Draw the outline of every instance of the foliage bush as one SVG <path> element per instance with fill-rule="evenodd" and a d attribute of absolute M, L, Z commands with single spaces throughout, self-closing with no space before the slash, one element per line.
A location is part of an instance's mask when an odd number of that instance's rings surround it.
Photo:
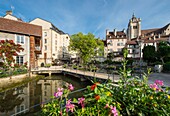
<path fill-rule="evenodd" d="M 50 67 L 52 65 L 50 64 L 45 64 L 45 67 Z"/>
<path fill-rule="evenodd" d="M 77 65 L 72 65 L 73 70 L 74 69 L 77 69 Z"/>
<path fill-rule="evenodd" d="M 163 71 L 168 72 L 170 72 L 170 62 L 168 62 L 164 64 L 163 67 Z"/>
<path fill-rule="evenodd" d="M 74 89 L 71 83 L 68 87 L 68 89 L 58 88 L 58 91 L 53 95 L 56 97 L 53 97 L 52 102 L 48 103 L 43 106 L 42 113 L 44 115 L 48 115 L 52 116 L 56 115 L 65 116 L 71 115 L 82 116 L 112 116 L 110 115 L 117 116 L 128 116 L 126 115 L 133 116 L 148 116 L 150 115 L 155 116 L 170 115 L 170 96 L 168 93 L 170 88 L 163 88 L 163 81 L 159 80 L 156 80 L 154 84 L 152 84 L 148 85 L 148 74 L 151 74 L 149 69 L 147 74 L 143 75 L 143 79 L 134 78 L 127 75 L 131 72 L 130 71 L 126 69 L 127 60 L 126 59 L 127 55 L 127 51 L 124 52 L 124 57 L 123 66 L 120 70 L 121 79 L 120 80 L 118 84 L 116 85 L 109 81 L 107 83 L 101 84 L 97 82 L 94 82 L 94 84 L 90 86 L 87 86 L 87 90 L 83 96 L 83 97 L 77 99 L 73 98 L 74 99 L 68 99 L 68 93 Z"/>
<path fill-rule="evenodd" d="M 65 64 L 64 63 L 63 68 L 67 68 L 67 64 Z"/>
<path fill-rule="evenodd" d="M 24 74 L 27 73 L 27 69 L 21 68 L 17 68 L 17 69 L 10 71 L 1 71 L 0 74 L 0 78 L 4 77 L 8 77 L 14 75 Z"/>

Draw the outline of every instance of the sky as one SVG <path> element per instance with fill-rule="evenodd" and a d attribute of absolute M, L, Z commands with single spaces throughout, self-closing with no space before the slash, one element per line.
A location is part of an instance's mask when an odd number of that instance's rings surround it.
<path fill-rule="evenodd" d="M 141 25 L 142 29 L 159 28 L 163 27 L 170 22 L 170 0 L 0 0 L 0 16 L 4 16 L 7 10 L 13 10 L 13 15 L 27 22 L 28 22 L 38 17 L 49 21 L 62 31 L 71 35 L 80 32 L 86 34 L 90 32 L 94 34 L 95 36 L 105 40 L 106 29 L 112 30 L 116 28 L 119 32 L 120 31 L 127 28 L 129 20 L 132 16 L 133 12 L 136 17 L 142 19 Z"/>

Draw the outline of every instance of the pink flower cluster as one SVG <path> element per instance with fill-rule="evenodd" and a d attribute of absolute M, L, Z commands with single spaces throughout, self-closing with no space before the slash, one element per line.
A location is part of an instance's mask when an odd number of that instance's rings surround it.
<path fill-rule="evenodd" d="M 63 94 L 63 88 L 58 88 L 58 91 L 54 93 L 54 96 L 57 97 L 61 97 Z M 68 88 L 70 91 L 74 90 L 74 88 L 72 84 L 70 84 L 69 83 Z"/>
<path fill-rule="evenodd" d="M 70 98 L 67 102 L 65 108 L 66 106 L 66 112 L 70 112 L 69 111 L 73 112 L 75 105 L 71 103 L 71 99 Z"/>
<path fill-rule="evenodd" d="M 164 81 L 159 80 L 155 80 L 155 84 L 162 86 L 164 85 L 163 82 Z"/>
<path fill-rule="evenodd" d="M 155 80 L 154 84 L 150 84 L 150 88 L 154 89 L 155 90 L 162 90 L 158 87 L 160 86 L 163 86 L 163 84 L 164 86 L 163 81 L 159 80 Z"/>
<path fill-rule="evenodd" d="M 111 104 L 109 107 L 109 104 L 105 104 L 107 105 L 103 108 L 110 108 L 111 112 L 114 116 L 118 116 L 118 113 L 115 106 L 113 107 Z"/>
<path fill-rule="evenodd" d="M 69 83 L 68 88 L 70 91 L 74 90 L 74 88 L 72 84 L 70 84 Z"/>
<path fill-rule="evenodd" d="M 63 88 L 58 88 L 58 91 L 54 93 L 55 98 L 56 97 L 59 97 L 63 95 Z"/>
<path fill-rule="evenodd" d="M 85 98 L 81 97 L 82 98 L 78 98 L 78 104 L 81 104 L 82 108 L 84 108 L 85 104 L 84 105 Z"/>

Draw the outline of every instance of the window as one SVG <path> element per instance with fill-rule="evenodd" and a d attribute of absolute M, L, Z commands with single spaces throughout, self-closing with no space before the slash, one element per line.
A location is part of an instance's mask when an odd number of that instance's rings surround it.
<path fill-rule="evenodd" d="M 120 46 L 120 43 L 117 43 L 117 46 Z"/>
<path fill-rule="evenodd" d="M 16 56 L 16 63 L 21 65 L 21 63 L 22 65 L 24 61 L 23 60 L 23 56 Z"/>
<path fill-rule="evenodd" d="M 47 50 L 47 46 L 45 44 L 45 50 Z"/>
<path fill-rule="evenodd" d="M 44 92 L 44 96 L 47 96 L 47 92 L 45 90 Z"/>
<path fill-rule="evenodd" d="M 118 48 L 117 51 L 121 52 L 122 50 L 122 48 Z"/>
<path fill-rule="evenodd" d="M 122 43 L 117 43 L 117 46 L 123 46 L 125 45 L 121 42 Z"/>
<path fill-rule="evenodd" d="M 25 105 L 23 104 L 24 105 L 20 105 L 16 106 L 16 112 L 20 112 L 24 110 L 25 109 Z"/>
<path fill-rule="evenodd" d="M 47 43 L 47 39 L 45 39 L 44 43 Z"/>
<path fill-rule="evenodd" d="M 133 26 L 133 29 L 137 29 L 137 26 Z"/>
<path fill-rule="evenodd" d="M 25 110 L 24 109 L 24 105 L 21 105 L 21 111 Z"/>
<path fill-rule="evenodd" d="M 19 44 L 24 44 L 24 36 L 18 35 L 17 34 L 17 38 L 16 42 Z"/>
<path fill-rule="evenodd" d="M 48 36 L 47 35 L 47 32 L 44 32 L 44 37 Z"/>
<path fill-rule="evenodd" d="M 55 46 L 55 51 L 57 51 L 57 46 Z"/>
<path fill-rule="evenodd" d="M 55 45 L 57 45 L 57 40 L 55 40 Z"/>

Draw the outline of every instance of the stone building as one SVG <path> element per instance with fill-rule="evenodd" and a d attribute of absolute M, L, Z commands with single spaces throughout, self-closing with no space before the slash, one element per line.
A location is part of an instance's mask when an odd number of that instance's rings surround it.
<path fill-rule="evenodd" d="M 50 64 L 55 60 L 69 60 L 69 55 L 68 48 L 70 40 L 70 39 L 69 35 L 60 30 L 50 22 L 39 18 L 36 18 L 29 23 L 37 25 L 42 26 L 42 41 L 43 45 L 42 48 L 42 52 L 40 56 L 39 55 L 38 63 L 39 67 L 42 63 L 45 64 Z"/>
<path fill-rule="evenodd" d="M 107 52 L 107 56 L 109 53 L 113 53 L 115 57 L 115 60 L 121 60 L 122 58 L 121 56 L 122 50 L 124 47 L 127 41 L 127 39 L 125 29 L 121 30 L 123 31 L 118 31 L 115 29 L 112 31 L 106 30 L 106 36 L 107 50 L 106 48 Z"/>
<path fill-rule="evenodd" d="M 21 45 L 24 49 L 24 51 L 20 52 L 15 58 L 16 63 L 21 64 L 25 63 L 26 61 L 28 64 L 28 68 L 29 66 L 33 68 L 36 67 L 38 62 L 37 63 L 38 56 L 41 52 L 41 47 L 42 27 L 40 26 L 35 25 L 27 23 L 26 23 L 12 15 L 12 12 L 7 12 L 7 13 L 4 17 L 0 17 L 0 40 L 4 40 L 9 39 L 7 40 L 12 40 L 16 43 Z"/>
<path fill-rule="evenodd" d="M 116 52 L 119 53 L 117 52 L 121 53 L 122 48 L 127 48 L 129 52 L 128 56 L 129 58 L 138 59 L 142 58 L 142 48 L 143 50 L 144 46 L 151 45 L 155 46 L 157 50 L 157 44 L 161 41 L 169 41 L 170 43 L 170 23 L 163 27 L 162 28 L 148 29 L 141 30 L 141 20 L 140 18 L 136 18 L 134 14 L 133 14 L 131 19 L 130 19 L 128 24 L 127 33 L 123 30 L 124 31 L 116 31 L 115 29 L 112 31 L 110 31 L 106 30 L 107 51 L 109 54 L 109 52 L 113 52 L 116 57 Z M 114 59 L 117 60 L 121 60 L 120 58 L 118 59 Z"/>

